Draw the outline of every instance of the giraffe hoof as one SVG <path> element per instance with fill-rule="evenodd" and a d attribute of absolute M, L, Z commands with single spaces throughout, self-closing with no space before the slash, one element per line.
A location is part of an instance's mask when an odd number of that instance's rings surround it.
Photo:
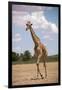
<path fill-rule="evenodd" d="M 44 77 L 41 78 L 44 79 Z"/>
<path fill-rule="evenodd" d="M 41 75 L 41 79 L 44 79 L 43 75 Z"/>

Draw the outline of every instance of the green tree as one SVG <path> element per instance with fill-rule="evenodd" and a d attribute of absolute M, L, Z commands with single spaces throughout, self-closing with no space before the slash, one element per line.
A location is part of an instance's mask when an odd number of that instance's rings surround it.
<path fill-rule="evenodd" d="M 27 49 L 24 53 L 23 58 L 24 61 L 30 60 L 32 58 L 31 54 Z"/>
<path fill-rule="evenodd" d="M 19 54 L 15 52 L 12 52 L 12 61 L 17 61 L 19 58 Z"/>

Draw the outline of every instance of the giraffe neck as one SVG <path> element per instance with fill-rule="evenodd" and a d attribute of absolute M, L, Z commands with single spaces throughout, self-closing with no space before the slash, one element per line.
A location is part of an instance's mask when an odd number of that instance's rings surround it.
<path fill-rule="evenodd" d="M 40 40 L 33 30 L 32 26 L 30 30 L 32 38 L 35 45 L 38 45 L 40 42 Z"/>

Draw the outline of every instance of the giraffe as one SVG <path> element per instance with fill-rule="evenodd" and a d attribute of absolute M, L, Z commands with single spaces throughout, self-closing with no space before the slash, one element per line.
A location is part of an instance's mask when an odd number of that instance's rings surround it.
<path fill-rule="evenodd" d="M 40 70 L 39 63 L 41 59 L 43 60 L 43 64 L 45 68 L 45 79 L 47 77 L 47 73 L 46 64 L 47 54 L 48 56 L 46 48 L 43 44 L 43 42 L 42 44 L 39 38 L 35 33 L 33 30 L 32 25 L 32 24 L 29 20 L 26 25 L 26 31 L 29 30 L 30 30 L 31 35 L 35 46 L 34 47 L 34 56 L 36 57 L 36 61 L 37 71 L 37 79 L 40 74 L 40 76 L 43 80 L 44 76 L 41 74 Z"/>

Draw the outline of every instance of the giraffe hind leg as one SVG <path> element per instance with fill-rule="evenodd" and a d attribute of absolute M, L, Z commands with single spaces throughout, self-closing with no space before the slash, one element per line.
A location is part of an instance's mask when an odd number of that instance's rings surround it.
<path fill-rule="evenodd" d="M 45 78 L 47 78 L 47 74 L 46 63 L 45 59 L 44 57 L 44 62 L 45 74 Z"/>
<path fill-rule="evenodd" d="M 38 79 L 39 72 L 38 63 L 37 66 L 37 77 Z"/>
<path fill-rule="evenodd" d="M 46 65 L 45 66 L 45 78 L 47 78 L 47 74 Z"/>

